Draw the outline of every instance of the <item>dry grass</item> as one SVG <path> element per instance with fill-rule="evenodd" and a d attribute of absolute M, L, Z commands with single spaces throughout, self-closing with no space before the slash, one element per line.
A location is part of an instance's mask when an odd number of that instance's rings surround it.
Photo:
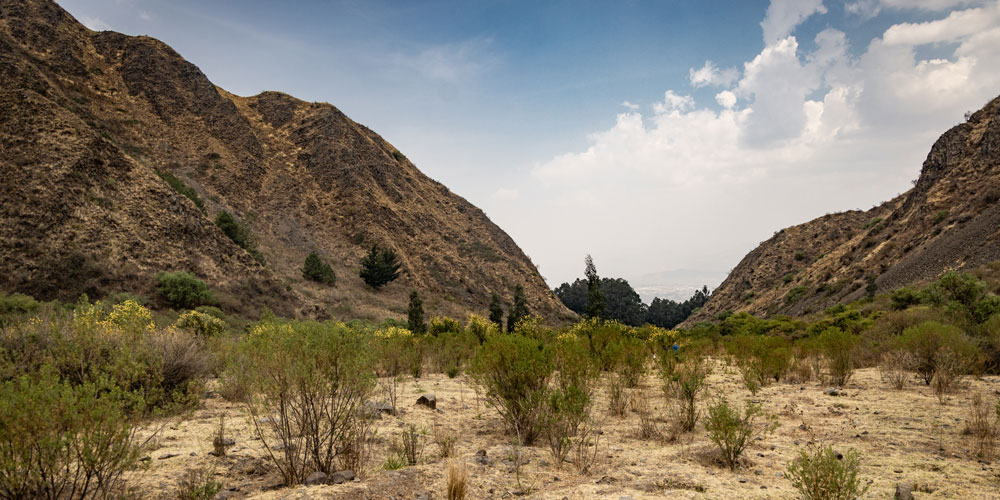
<path fill-rule="evenodd" d="M 465 466 L 454 461 L 449 461 L 448 468 L 447 500 L 465 500 L 467 489 L 467 478 L 468 474 Z"/>
<path fill-rule="evenodd" d="M 877 368 L 859 369 L 838 396 L 827 396 L 819 383 L 798 384 L 777 383 L 761 389 L 757 397 L 767 413 L 779 417 L 779 427 L 764 439 L 751 443 L 743 456 L 743 467 L 732 473 L 704 455 L 716 456 L 702 424 L 675 440 L 641 439 L 637 432 L 646 413 L 670 436 L 663 416 L 668 413 L 658 377 L 645 376 L 634 391 L 636 411 L 647 402 L 646 412 L 628 411 L 625 417 L 606 417 L 608 394 L 597 390 L 593 415 L 604 420 L 587 424 L 574 438 L 567 465 L 557 469 L 545 444 L 522 448 L 522 486 L 532 488 L 530 497 L 541 500 L 629 498 L 651 500 L 670 494 L 679 498 L 794 499 L 799 495 L 786 476 L 786 467 L 809 442 L 831 443 L 836 451 L 858 450 L 861 478 L 873 481 L 865 499 L 890 498 L 898 482 L 909 482 L 931 492 L 926 498 L 980 499 L 994 497 L 998 480 L 994 466 L 980 464 L 971 434 L 963 434 L 974 394 L 963 387 L 950 395 L 951 404 L 939 405 L 931 388 L 923 384 L 908 384 L 898 391 L 883 383 Z M 430 374 L 418 381 L 406 381 L 400 388 L 401 414 L 373 421 L 381 430 L 371 442 L 371 464 L 383 464 L 398 433 L 411 423 L 422 429 L 452 429 L 459 437 L 451 457 L 442 460 L 435 445 L 417 465 L 391 471 L 369 469 L 362 482 L 309 487 L 310 496 L 357 500 L 374 497 L 412 498 L 426 490 L 434 498 L 444 498 L 448 484 L 447 461 L 466 467 L 466 498 L 497 498 L 518 491 L 509 442 L 501 419 L 493 410 L 478 404 L 469 378 Z M 220 483 L 241 485 L 241 494 L 251 500 L 275 500 L 295 497 L 296 489 L 265 490 L 266 486 L 281 482 L 259 441 L 254 440 L 241 406 L 216 398 L 202 400 L 201 408 L 164 428 L 159 440 L 163 447 L 151 452 L 148 470 L 133 477 L 147 498 L 157 498 L 164 484 L 174 485 L 186 470 L 216 464 Z M 715 360 L 700 410 L 718 393 L 738 402 L 751 398 L 735 370 L 727 371 Z M 213 434 L 222 413 L 226 413 L 226 434 L 237 442 L 228 449 L 225 460 L 207 456 L 213 445 L 204 437 Z M 966 380 L 971 390 L 984 394 L 984 408 L 989 409 L 993 389 L 1000 377 Z M 414 404 L 421 392 L 435 392 L 441 412 L 433 412 Z M 484 464 L 477 459 L 478 450 L 484 450 Z M 160 460 L 166 454 L 177 454 L 175 458 Z"/>

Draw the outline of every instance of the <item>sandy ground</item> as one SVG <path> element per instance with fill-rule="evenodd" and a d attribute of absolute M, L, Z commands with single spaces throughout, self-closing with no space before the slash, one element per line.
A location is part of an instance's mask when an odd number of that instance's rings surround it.
<path fill-rule="evenodd" d="M 911 483 L 916 498 L 1000 499 L 1000 480 L 996 464 L 984 463 L 973 457 L 971 438 L 961 434 L 973 393 L 987 394 L 989 403 L 995 402 L 1000 376 L 968 381 L 942 405 L 930 390 L 913 378 L 901 392 L 882 384 L 876 369 L 859 370 L 838 396 L 828 396 L 817 382 L 798 384 L 779 383 L 764 388 L 753 398 L 779 420 L 776 431 L 747 448 L 745 464 L 734 473 L 717 462 L 717 455 L 702 426 L 670 443 L 638 438 L 638 414 L 631 410 L 625 418 L 610 416 L 603 388 L 599 391 L 593 413 L 600 434 L 597 462 L 588 474 L 579 474 L 571 463 L 556 468 L 545 443 L 521 449 L 526 461 L 518 475 L 511 460 L 515 451 L 496 411 L 484 405 L 465 376 L 451 379 L 437 373 L 403 383 L 399 400 L 400 414 L 378 420 L 375 453 L 362 480 L 342 485 L 283 487 L 259 440 L 254 439 L 244 406 L 215 397 L 205 398 L 195 412 L 148 427 L 160 429 L 144 469 L 129 479 L 148 498 L 175 498 L 179 482 L 187 470 L 210 468 L 225 487 L 223 497 L 266 500 L 335 498 L 408 499 L 446 499 L 447 459 L 440 459 L 437 446 L 430 442 L 435 430 L 450 430 L 458 434 L 457 459 L 468 469 L 468 499 L 510 498 L 638 500 L 660 498 L 727 498 L 772 499 L 798 498 L 784 470 L 797 451 L 811 442 L 831 444 L 839 451 L 857 450 L 861 459 L 863 479 L 871 483 L 865 498 L 891 498 L 898 483 Z M 427 442 L 420 465 L 393 471 L 381 470 L 391 442 L 410 423 L 427 432 Z M 710 398 L 723 395 L 733 401 L 750 399 L 735 370 L 717 362 L 710 378 Z M 656 378 L 648 375 L 632 396 L 646 398 L 653 414 L 663 415 L 668 406 Z M 227 436 L 236 441 L 224 458 L 209 455 L 220 415 L 226 415 Z M 438 411 L 416 405 L 416 398 L 425 392 L 437 395 Z M 475 455 L 485 449 L 488 465 Z"/>

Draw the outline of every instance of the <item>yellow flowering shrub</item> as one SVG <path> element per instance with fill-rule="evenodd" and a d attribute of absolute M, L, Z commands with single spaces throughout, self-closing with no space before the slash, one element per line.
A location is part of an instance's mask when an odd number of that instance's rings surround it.
<path fill-rule="evenodd" d="M 192 310 L 181 315 L 173 325 L 176 328 L 189 331 L 199 336 L 209 337 L 219 335 L 225 330 L 226 326 L 225 322 L 211 315 Z"/>

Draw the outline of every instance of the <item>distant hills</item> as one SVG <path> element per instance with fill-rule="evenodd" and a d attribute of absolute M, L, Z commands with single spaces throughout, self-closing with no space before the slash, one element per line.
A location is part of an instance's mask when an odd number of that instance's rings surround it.
<path fill-rule="evenodd" d="M 827 215 L 803 224 L 779 231 L 747 255 L 714 292 L 707 304 L 688 323 L 711 318 L 723 311 L 746 311 L 757 314 L 803 314 L 907 285 L 931 280 L 947 270 L 971 268 L 1000 259 L 1000 101 L 998 97 L 945 133 L 936 141 L 923 164 L 920 176 L 909 191 L 868 211 L 852 211 Z"/>
<path fill-rule="evenodd" d="M 0 276 L 0 291 L 28 293 L 42 299 L 74 300 L 83 292 L 95 298 L 123 290 L 155 299 L 153 275 L 160 270 L 189 270 L 208 283 L 225 309 L 253 315 L 264 306 L 286 315 L 378 319 L 405 314 L 409 290 L 421 290 L 428 313 L 462 317 L 473 311 L 484 313 L 494 292 L 509 302 L 514 286 L 523 285 L 531 310 L 555 320 L 572 318 L 515 242 L 473 205 L 423 174 L 392 144 L 329 104 L 305 102 L 275 91 L 248 97 L 235 96 L 213 85 L 198 68 L 157 39 L 88 30 L 51 0 L 0 0 Z M 361 258 L 373 244 L 395 250 L 402 263 L 402 276 L 381 291 L 372 291 L 358 276 Z M 311 251 L 331 265 L 337 277 L 334 287 L 303 279 L 301 269 Z M 224 210 L 246 229 L 253 246 L 238 247 L 212 221 Z"/>

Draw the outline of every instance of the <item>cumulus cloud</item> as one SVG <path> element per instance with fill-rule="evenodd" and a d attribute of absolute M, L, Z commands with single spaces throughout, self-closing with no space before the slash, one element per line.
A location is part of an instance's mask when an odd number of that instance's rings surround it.
<path fill-rule="evenodd" d="M 639 109 L 639 105 L 635 104 L 632 103 L 627 100 L 626 100 L 621 103 L 621 105 L 631 110 L 635 110 Z"/>
<path fill-rule="evenodd" d="M 865 20 L 871 19 L 877 16 L 881 11 L 882 6 L 879 0 L 858 0 L 845 2 L 844 9 L 847 14 L 857 16 Z"/>
<path fill-rule="evenodd" d="M 959 7 L 987 4 L 987 0 L 880 0 L 884 6 L 897 9 L 911 9 L 929 11 L 941 11 Z"/>
<path fill-rule="evenodd" d="M 689 69 L 689 79 L 691 84 L 694 88 L 709 86 L 715 86 L 728 87 L 737 79 L 739 75 L 736 68 L 730 68 L 720 71 L 712 62 L 707 60 L 702 68 L 696 70 L 693 68 Z"/>
<path fill-rule="evenodd" d="M 688 89 L 667 89 L 648 115 L 631 108 L 617 116 L 614 126 L 588 135 L 589 144 L 582 150 L 558 155 L 536 166 L 532 175 L 541 182 L 554 214 L 585 217 L 634 236 L 641 234 L 650 255 L 644 261 L 634 255 L 641 250 L 617 248 L 613 243 L 590 250 L 611 260 L 651 262 L 664 252 L 684 262 L 698 262 L 701 256 L 672 248 L 668 239 L 646 234 L 645 228 L 662 226 L 663 214 L 686 212 L 696 203 L 700 204 L 685 245 L 697 248 L 732 245 L 729 266 L 771 231 L 834 210 L 868 207 L 908 187 L 934 139 L 960 120 L 965 111 L 978 109 L 1000 90 L 1000 2 L 940 14 L 922 23 L 897 23 L 853 51 L 844 32 L 832 27 L 820 31 L 806 49 L 791 33 L 801 19 L 825 10 L 820 2 L 801 2 L 812 7 L 799 8 L 774 0 L 762 26 L 769 42 L 742 66 L 741 77 L 714 95 L 714 102 L 698 103 Z M 711 63 L 689 73 L 691 88 L 706 87 L 717 71 Z M 711 236 L 713 221 L 738 234 L 732 244 L 724 233 Z M 595 207 L 595 199 L 620 211 L 605 215 Z M 924 45 L 934 46 L 933 57 L 920 57 Z"/>
<path fill-rule="evenodd" d="M 771 44 L 783 39 L 792 33 L 796 27 L 806 19 L 814 14 L 824 14 L 828 12 L 821 0 L 772 0 L 767 10 L 765 18 L 760 24 L 763 30 L 764 44 Z"/>

